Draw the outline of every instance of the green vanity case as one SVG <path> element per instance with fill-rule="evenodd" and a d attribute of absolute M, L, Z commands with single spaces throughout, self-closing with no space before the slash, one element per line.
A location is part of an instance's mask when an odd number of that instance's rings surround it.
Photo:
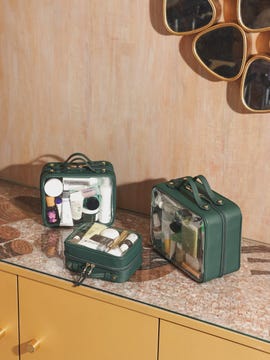
<path fill-rule="evenodd" d="M 142 264 L 142 241 L 141 236 L 137 233 L 117 228 L 107 227 L 110 231 L 116 231 L 121 235 L 127 234 L 127 239 L 133 237 L 133 241 L 128 240 L 130 247 L 126 246 L 125 250 L 121 255 L 120 247 L 114 249 L 117 255 L 104 251 L 104 245 L 102 250 L 91 248 L 86 245 L 96 237 L 101 235 L 95 235 L 84 241 L 83 239 L 87 232 L 92 230 L 96 225 L 96 223 L 93 224 L 83 224 L 75 229 L 64 241 L 65 255 L 65 266 L 72 272 L 78 274 L 78 279 L 74 282 L 76 286 L 79 285 L 88 277 L 100 279 L 120 283 L 128 280 Z M 103 226 L 101 223 L 97 226 Z M 103 243 L 100 243 L 102 248 Z"/>
<path fill-rule="evenodd" d="M 92 161 L 85 155 L 81 153 L 74 153 L 62 162 L 51 162 L 44 165 L 40 177 L 40 191 L 42 214 L 42 219 L 45 226 L 52 227 L 70 227 L 79 225 L 83 223 L 97 221 L 108 225 L 113 223 L 115 217 L 116 205 L 116 179 L 113 165 L 107 161 Z"/>
<path fill-rule="evenodd" d="M 151 238 L 154 249 L 189 276 L 197 282 L 205 282 L 210 280 L 238 270 L 240 266 L 241 238 L 242 217 L 240 209 L 235 203 L 221 195 L 211 189 L 205 176 L 199 175 L 193 178 L 189 177 L 181 178 L 158 184 L 153 187 L 151 205 Z"/>

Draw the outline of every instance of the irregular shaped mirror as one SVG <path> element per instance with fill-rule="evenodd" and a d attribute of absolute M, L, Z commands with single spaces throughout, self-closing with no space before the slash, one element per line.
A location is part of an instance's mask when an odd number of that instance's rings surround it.
<path fill-rule="evenodd" d="M 270 0 L 238 0 L 237 7 L 237 14 L 239 23 L 243 26 L 245 30 L 252 32 L 256 31 L 257 32 L 270 30 Z"/>
<path fill-rule="evenodd" d="M 240 77 L 243 71 L 246 59 L 247 43 L 245 33 L 238 24 L 230 23 L 222 23 L 214 26 L 198 34 L 193 41 L 193 52 L 196 59 L 212 74 L 216 77 L 222 80 L 231 81 L 235 80 Z"/>
<path fill-rule="evenodd" d="M 241 98 L 243 103 L 246 108 L 252 111 L 257 112 L 270 112 L 270 58 L 262 55 L 256 55 L 251 58 L 247 63 L 243 75 L 241 85 Z"/>
<path fill-rule="evenodd" d="M 163 12 L 164 22 L 167 29 L 170 32 L 177 35 L 183 35 L 197 32 L 210 26 L 216 21 L 217 13 L 215 5 L 212 0 L 163 0 Z"/>

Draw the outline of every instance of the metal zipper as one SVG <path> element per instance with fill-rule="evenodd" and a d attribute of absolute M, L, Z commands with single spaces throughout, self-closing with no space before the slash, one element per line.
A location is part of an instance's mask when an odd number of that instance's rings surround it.
<path fill-rule="evenodd" d="M 122 271 L 128 269 L 133 262 L 134 261 L 141 255 L 139 254 L 137 254 L 128 265 L 125 266 L 120 268 L 118 267 L 112 267 L 101 265 L 97 263 L 95 263 L 95 268 L 99 268 L 103 270 Z M 68 254 L 69 259 L 73 260 L 77 260 L 79 262 L 89 264 L 89 262 L 86 262 L 88 261 L 81 258 L 77 257 L 73 255 Z"/>

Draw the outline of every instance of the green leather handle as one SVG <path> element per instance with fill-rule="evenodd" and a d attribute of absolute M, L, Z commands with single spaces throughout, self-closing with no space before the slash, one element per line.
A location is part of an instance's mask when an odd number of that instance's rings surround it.
<path fill-rule="evenodd" d="M 75 164 L 79 162 L 81 163 L 78 165 L 82 165 L 82 164 L 89 168 L 91 171 L 96 172 L 97 172 L 95 168 L 92 166 L 92 162 L 87 156 L 82 153 L 81 153 L 77 152 L 79 153 L 74 153 L 69 156 L 63 163 L 64 166 L 67 166 L 71 164 Z"/>
<path fill-rule="evenodd" d="M 217 196 L 213 191 L 210 186 L 206 178 L 202 175 L 198 175 L 193 178 L 193 179 L 195 182 L 199 179 L 201 184 L 202 184 L 205 191 L 211 201 L 217 205 L 221 206 L 223 203 L 222 199 Z"/>
<path fill-rule="evenodd" d="M 201 198 L 195 182 L 192 177 L 188 176 L 187 177 L 180 179 L 180 183 L 175 183 L 173 179 L 169 182 L 169 186 L 171 186 L 175 188 L 180 191 L 183 189 L 189 190 L 193 196 L 194 199 L 196 203 L 201 209 L 205 210 L 209 210 L 210 207 L 208 203 L 202 200 L 202 198 Z"/>
<path fill-rule="evenodd" d="M 77 152 L 78 153 L 74 153 L 69 156 L 64 162 L 65 163 L 71 163 L 79 160 L 84 162 L 86 163 L 90 163 L 92 162 L 85 154 Z"/>

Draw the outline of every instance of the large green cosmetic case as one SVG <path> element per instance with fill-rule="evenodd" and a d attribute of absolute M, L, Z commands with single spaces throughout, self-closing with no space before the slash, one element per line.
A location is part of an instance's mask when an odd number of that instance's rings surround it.
<path fill-rule="evenodd" d="M 124 282 L 128 280 L 141 265 L 142 261 L 142 243 L 141 236 L 137 233 L 104 225 L 105 224 L 95 223 L 93 224 L 83 224 L 76 228 L 67 238 L 64 243 L 65 255 L 65 263 L 67 268 L 76 275 L 77 279 L 74 282 L 75 285 L 80 285 L 85 279 L 90 277 L 115 282 Z"/>
<path fill-rule="evenodd" d="M 52 162 L 48 163 L 43 167 L 40 178 L 40 192 L 43 222 L 45 226 L 52 227 L 66 226 L 70 227 L 88 222 L 99 222 L 107 225 L 113 223 L 115 215 L 116 203 L 116 179 L 113 166 L 109 161 L 92 161 L 85 155 L 81 153 L 74 153 L 62 162 Z"/>
<path fill-rule="evenodd" d="M 151 238 L 154 249 L 190 277 L 198 282 L 205 282 L 210 280 L 238 270 L 240 266 L 241 234 L 242 218 L 240 208 L 232 201 L 212 190 L 206 178 L 202 174 L 193 178 L 189 177 L 180 178 L 159 184 L 153 187 L 151 202 Z"/>

